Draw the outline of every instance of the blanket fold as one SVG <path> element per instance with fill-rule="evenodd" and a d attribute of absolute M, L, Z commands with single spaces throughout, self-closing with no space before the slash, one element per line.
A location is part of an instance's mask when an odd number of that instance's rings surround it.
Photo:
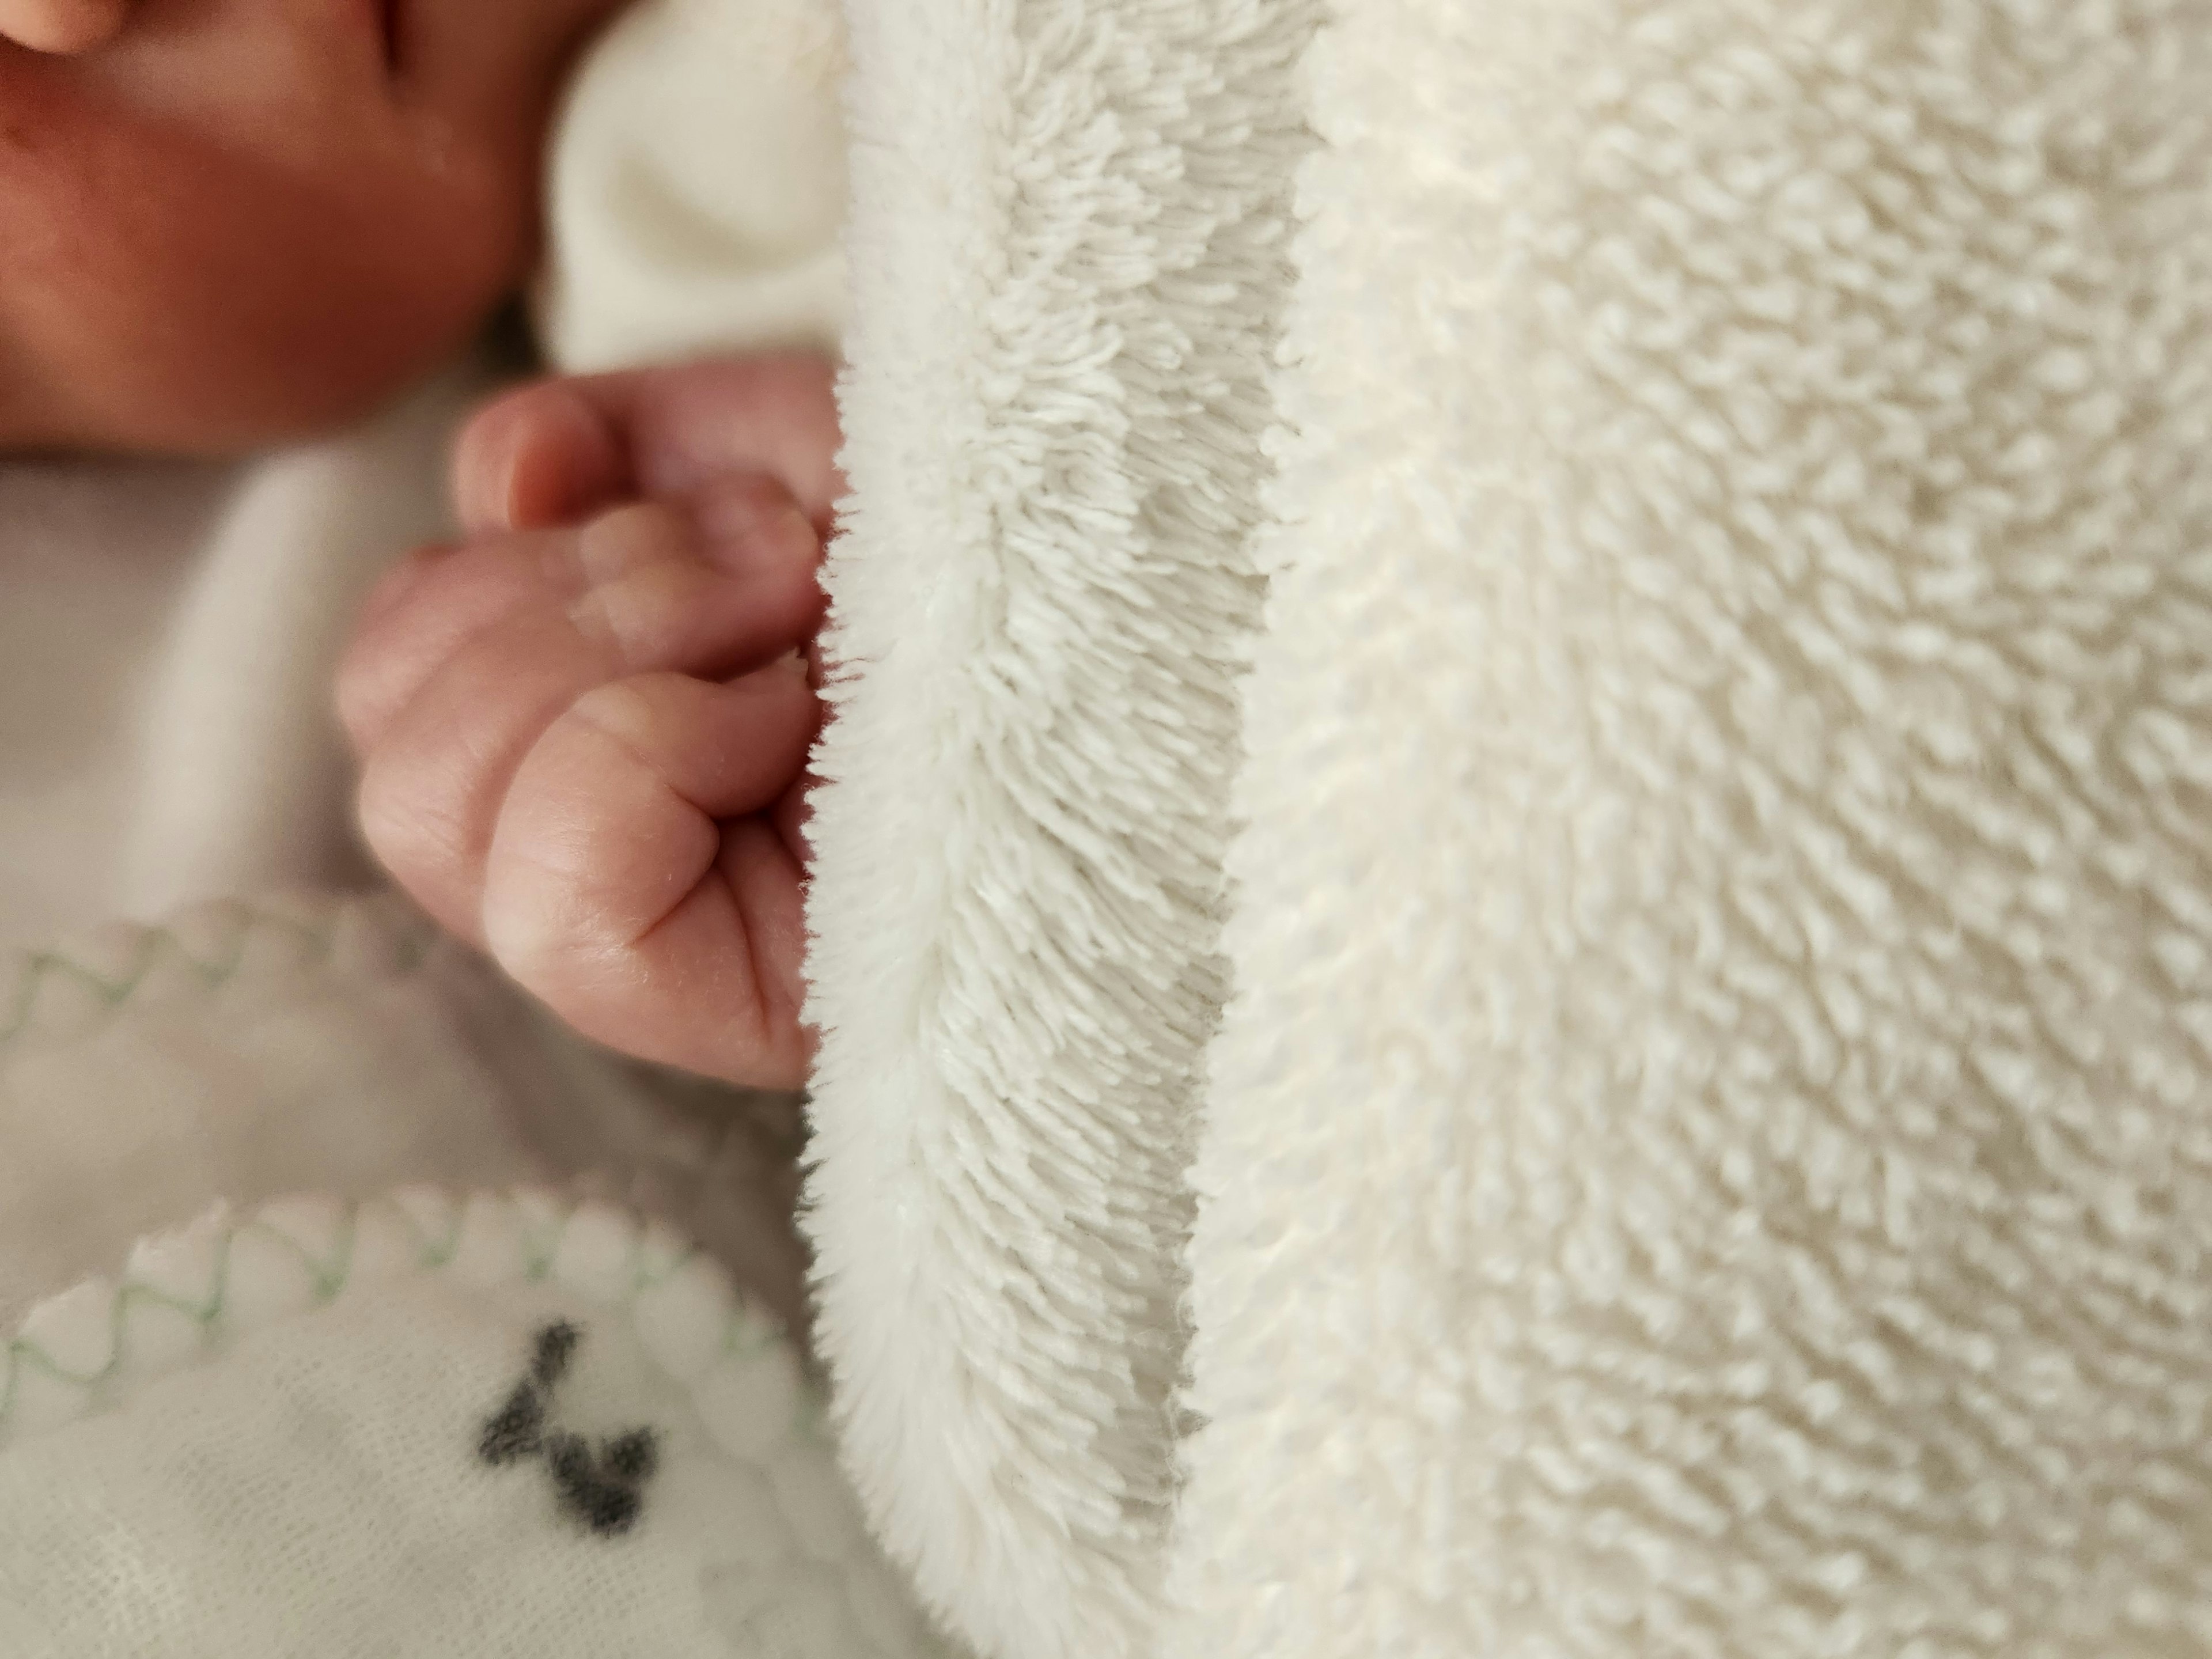
<path fill-rule="evenodd" d="M 822 1028 L 811 1225 L 821 1269 L 821 1346 L 840 1370 L 853 1464 L 894 1549 L 917 1565 L 923 1589 L 996 1653 L 1135 1655 L 1147 1638 L 1170 1499 L 1170 1395 L 1177 1371 L 1185 1165 L 1200 1055 L 1222 998 L 1215 941 L 1235 679 L 1260 598 L 1249 554 L 1285 267 L 1290 182 L 1304 128 L 1290 86 L 1314 9 L 1228 0 L 1165 7 L 961 3 L 854 9 L 848 471 L 855 486 L 848 530 L 831 562 L 836 656 L 849 665 L 819 763 L 812 1016 Z"/>
<path fill-rule="evenodd" d="M 2148 1659 L 2212 1644 L 2212 1350 L 2203 1280 L 2212 1250 L 2212 17 L 2168 0 L 1373 0 L 1318 21 L 1295 6 L 860 3 L 853 532 L 834 562 L 845 659 L 815 907 L 823 1054 L 814 1226 L 849 1459 L 891 1543 L 987 1654 L 1061 1655 Z M 1273 240 L 1309 120 L 1294 262 Z"/>

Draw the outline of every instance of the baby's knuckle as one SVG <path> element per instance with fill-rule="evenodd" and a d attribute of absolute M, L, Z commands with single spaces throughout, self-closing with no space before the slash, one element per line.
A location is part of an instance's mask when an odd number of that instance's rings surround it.
<path fill-rule="evenodd" d="M 642 755 L 657 746 L 665 723 L 648 689 L 658 677 L 642 676 L 605 682 L 586 691 L 571 705 L 563 718 L 565 732 L 585 731 L 598 739 L 611 740 L 626 750 Z"/>
<path fill-rule="evenodd" d="M 415 768 L 400 762 L 373 759 L 363 773 L 357 796 L 357 816 L 362 832 L 372 852 L 402 884 L 410 885 L 441 878 L 460 861 L 460 835 L 453 814 Z"/>
<path fill-rule="evenodd" d="M 586 580 L 596 585 L 622 580 L 643 568 L 680 557 L 689 551 L 693 536 L 685 517 L 669 506 L 656 502 L 635 502 L 610 509 L 585 524 L 575 534 L 572 552 Z"/>
<path fill-rule="evenodd" d="M 487 872 L 483 917 L 486 942 L 495 960 L 515 981 L 565 1018 L 569 1016 L 578 977 L 609 953 L 615 942 L 611 927 L 575 901 L 575 895 L 559 876 L 528 857 L 495 856 Z"/>
<path fill-rule="evenodd" d="M 699 611 L 702 585 L 696 572 L 684 566 L 662 562 L 634 571 L 617 580 L 601 582 L 591 587 L 568 608 L 569 620 L 583 637 L 608 655 L 610 667 L 618 672 L 661 659 L 686 633 Z"/>
<path fill-rule="evenodd" d="M 556 895 L 544 875 L 526 864 L 519 870 L 495 855 L 488 869 L 483 918 L 486 943 L 495 960 L 523 989 L 542 995 L 560 957 L 562 946 L 554 927 Z"/>

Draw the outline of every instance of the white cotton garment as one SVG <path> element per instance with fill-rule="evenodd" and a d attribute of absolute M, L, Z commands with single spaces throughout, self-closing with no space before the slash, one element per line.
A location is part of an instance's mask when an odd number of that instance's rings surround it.
<path fill-rule="evenodd" d="M 202 542 L 235 482 L 234 468 L 193 462 L 52 460 L 0 462 L 0 940 L 43 939 L 121 908 L 118 869 L 138 782 L 130 732 L 156 672 L 162 634 L 193 574 L 194 562 L 179 552 Z"/>
<path fill-rule="evenodd" d="M 232 465 L 104 459 L 0 460 L 0 945 L 30 945 L 119 917 L 154 921 L 179 904 L 280 887 L 358 887 L 369 877 L 351 826 L 349 765 L 332 707 L 332 678 L 358 602 L 392 558 L 449 530 L 442 479 L 449 435 L 491 376 L 473 356 L 368 420 L 334 435 Z"/>
<path fill-rule="evenodd" d="M 247 1206 L 302 1188 L 355 1198 L 418 1180 L 459 1186 L 574 1182 L 669 1222 L 709 1250 L 781 1320 L 799 1322 L 804 1259 L 790 1231 L 797 1107 L 788 1097 L 741 1093 L 627 1062 L 568 1034 L 480 957 L 393 896 L 276 896 L 186 907 L 154 927 L 112 922 L 34 951 L 0 953 L 0 1327 L 72 1279 L 112 1268 L 137 1236 L 183 1224 L 217 1198 Z"/>
<path fill-rule="evenodd" d="M 183 1228 L 141 1241 L 116 1275 L 91 1279 L 35 1310 L 0 1349 L 0 1650 L 14 1659 L 283 1659 L 310 1653 L 334 1659 L 590 1659 L 624 1651 L 672 1659 L 917 1659 L 942 1653 L 872 1544 L 836 1465 L 817 1396 L 786 1334 L 678 1235 L 613 1208 L 526 1190 L 468 1195 L 411 1187 L 363 1202 L 296 1195 L 240 1215 L 219 1207 Z"/>
<path fill-rule="evenodd" d="M 846 153 L 841 89 L 846 57 L 842 21 L 832 0 L 644 0 L 619 21 L 589 56 L 572 87 L 554 143 L 550 173 L 550 258 L 538 289 L 537 317 L 549 357 L 565 371 L 592 372 L 717 351 L 803 346 L 834 352 L 842 335 L 845 306 L 841 232 L 846 202 Z"/>

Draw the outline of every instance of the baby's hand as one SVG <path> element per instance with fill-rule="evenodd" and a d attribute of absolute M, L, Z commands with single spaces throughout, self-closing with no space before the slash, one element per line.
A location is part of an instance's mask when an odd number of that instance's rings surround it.
<path fill-rule="evenodd" d="M 360 812 L 371 846 L 399 880 L 443 925 L 487 949 L 519 982 L 583 1033 L 631 1054 L 748 1085 L 793 1087 L 803 1080 L 809 1042 L 802 1028 L 804 766 L 819 719 L 806 662 L 823 607 L 815 574 L 836 489 L 835 419 L 827 367 L 812 359 L 773 357 L 543 384 L 494 403 L 464 433 L 455 480 L 471 540 L 414 555 L 373 597 L 340 676 L 340 713 L 365 765 Z"/>

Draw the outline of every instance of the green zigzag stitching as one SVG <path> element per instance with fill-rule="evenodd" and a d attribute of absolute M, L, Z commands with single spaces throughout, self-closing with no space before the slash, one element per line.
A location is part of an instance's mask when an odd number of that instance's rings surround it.
<path fill-rule="evenodd" d="M 352 1269 L 360 1206 L 348 1204 L 334 1266 L 318 1261 L 300 1242 L 255 1217 L 225 1231 L 221 1240 L 210 1292 L 204 1304 L 197 1306 L 149 1286 L 126 1281 L 110 1301 L 107 1364 L 88 1376 L 63 1367 L 34 1342 L 20 1335 L 8 1342 L 4 1386 L 0 1386 L 0 1425 L 11 1416 L 21 1375 L 31 1367 L 72 1386 L 88 1389 L 108 1379 L 123 1360 L 123 1327 L 131 1309 L 140 1305 L 164 1306 L 193 1319 L 204 1332 L 218 1322 L 227 1310 L 231 1253 L 237 1238 L 248 1232 L 275 1240 L 298 1257 L 315 1279 L 317 1306 L 328 1305 L 347 1287 Z M 722 1357 L 750 1359 L 767 1353 L 786 1340 L 739 1293 L 716 1346 Z M 450 1228 L 443 1239 L 427 1238 L 411 1215 L 397 1204 L 391 1206 L 416 1238 L 418 1267 L 434 1271 L 449 1264 L 458 1249 L 466 1205 L 455 1205 Z M 826 1404 L 811 1382 L 802 1389 L 788 1436 L 827 1443 Z M 688 1246 L 656 1274 L 642 1249 L 635 1250 L 629 1299 L 666 1282 L 700 1255 L 696 1246 Z M 544 1279 L 577 1208 L 572 1206 L 558 1218 L 534 1260 L 525 1239 L 524 1279 L 532 1283 Z"/>
<path fill-rule="evenodd" d="M 254 934 L 283 929 L 309 943 L 318 963 L 327 963 L 334 950 L 342 916 L 319 928 L 266 910 L 250 910 L 248 921 L 227 959 L 211 963 L 198 957 L 167 928 L 145 928 L 134 966 L 122 981 L 112 981 L 56 951 L 35 951 L 25 961 L 8 1020 L 0 1025 L 0 1049 L 5 1049 L 32 1026 L 32 1012 L 42 987 L 52 978 L 64 974 L 89 987 L 112 1012 L 127 1004 L 165 953 L 180 960 L 212 991 L 229 982 L 240 969 Z M 395 941 L 400 974 L 411 975 L 427 962 L 435 935 L 428 923 L 415 922 Z"/>
<path fill-rule="evenodd" d="M 326 1305 L 344 1288 L 350 1273 L 358 1210 L 349 1206 L 336 1255 L 337 1266 L 318 1261 L 303 1243 L 256 1218 L 225 1232 L 220 1240 L 210 1291 L 204 1303 L 198 1305 L 154 1287 L 134 1282 L 123 1283 L 110 1299 L 107 1362 L 95 1373 L 76 1372 L 59 1364 L 36 1343 L 19 1336 L 9 1342 L 6 1354 L 10 1362 L 5 1389 L 0 1391 L 0 1421 L 10 1415 L 21 1370 L 32 1366 L 60 1381 L 88 1389 L 107 1380 L 123 1362 L 123 1330 L 131 1310 L 143 1305 L 165 1307 L 189 1317 L 205 1332 L 219 1322 L 227 1308 L 232 1253 L 239 1238 L 248 1234 L 274 1241 L 299 1258 L 314 1279 L 316 1305 Z M 417 1232 L 418 1262 L 428 1266 L 428 1248 Z"/>
<path fill-rule="evenodd" d="M 20 1377 L 30 1364 L 70 1384 L 88 1389 L 106 1380 L 123 1360 L 123 1326 L 131 1309 L 141 1304 L 165 1306 L 191 1317 L 205 1331 L 217 1323 L 227 1309 L 232 1250 L 238 1237 L 250 1231 L 276 1240 L 299 1257 L 315 1278 L 317 1306 L 329 1305 L 348 1285 L 355 1258 L 361 1206 L 348 1202 L 332 1262 L 318 1261 L 305 1244 L 264 1222 L 258 1215 L 223 1232 L 210 1293 L 198 1306 L 149 1286 L 125 1282 L 110 1300 L 109 1362 L 90 1377 L 70 1372 L 28 1340 L 15 1337 L 7 1346 L 5 1387 L 0 1389 L 0 1427 L 12 1413 Z M 783 1340 L 771 1322 L 760 1316 L 740 1291 L 717 1345 L 723 1358 L 749 1358 L 765 1353 Z M 429 1238 L 404 1206 L 390 1206 L 416 1239 L 417 1267 L 432 1271 L 449 1264 L 457 1250 L 467 1207 L 465 1202 L 454 1204 L 444 1237 Z M 784 1437 L 820 1446 L 831 1445 L 826 1400 L 811 1379 L 804 1383 Z M 696 1245 L 687 1245 L 655 1272 L 642 1230 L 633 1243 L 630 1300 L 672 1279 L 701 1255 Z M 538 1269 L 525 1260 L 526 1278 L 543 1279 L 579 1206 L 572 1205 L 553 1226 Z M 961 1653 L 925 1619 L 918 1630 L 923 1654 L 939 1659 L 961 1659 Z"/>

